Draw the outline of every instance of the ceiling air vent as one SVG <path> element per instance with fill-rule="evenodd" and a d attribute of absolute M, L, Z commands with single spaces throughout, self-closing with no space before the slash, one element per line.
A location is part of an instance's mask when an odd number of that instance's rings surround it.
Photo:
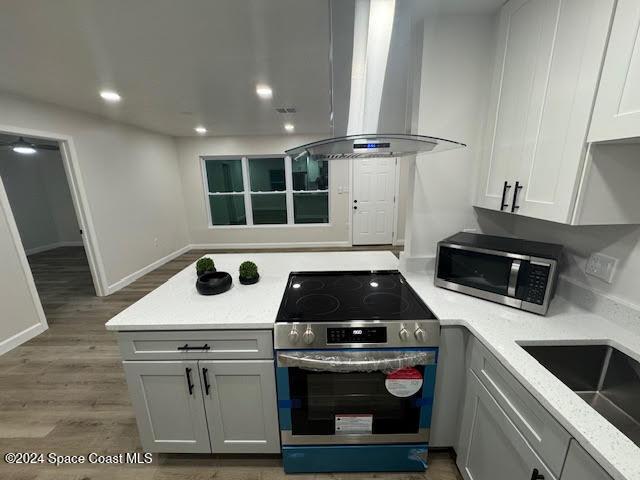
<path fill-rule="evenodd" d="M 280 108 L 276 108 L 276 110 L 278 113 L 285 114 L 292 114 L 297 112 L 296 108 L 294 107 L 278 107 Z"/>

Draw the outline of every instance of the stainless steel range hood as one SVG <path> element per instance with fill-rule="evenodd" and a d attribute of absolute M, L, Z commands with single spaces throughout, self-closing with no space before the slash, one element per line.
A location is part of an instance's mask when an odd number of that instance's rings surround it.
<path fill-rule="evenodd" d="M 326 159 L 330 160 L 347 159 L 389 157 L 400 157 L 429 152 L 437 152 L 467 146 L 462 143 L 435 137 L 409 134 L 359 134 L 346 136 L 330 138 L 306 144 L 287 150 L 286 153 L 293 158 L 308 156 L 315 159 Z"/>

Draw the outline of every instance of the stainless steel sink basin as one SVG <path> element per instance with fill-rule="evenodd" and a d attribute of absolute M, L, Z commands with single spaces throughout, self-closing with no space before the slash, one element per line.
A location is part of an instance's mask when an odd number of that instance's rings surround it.
<path fill-rule="evenodd" d="M 640 363 L 617 349 L 607 345 L 538 345 L 522 347 L 543 366 L 558 378 L 637 445 L 640 446 Z"/>

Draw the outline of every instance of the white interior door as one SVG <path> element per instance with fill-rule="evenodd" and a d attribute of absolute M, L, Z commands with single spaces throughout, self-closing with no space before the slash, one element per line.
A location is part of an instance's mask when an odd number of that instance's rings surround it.
<path fill-rule="evenodd" d="M 393 226 L 395 202 L 396 158 L 369 158 L 367 159 L 355 159 L 353 171 L 352 229 L 353 233 L 352 244 L 359 245 L 391 244 L 393 240 Z"/>

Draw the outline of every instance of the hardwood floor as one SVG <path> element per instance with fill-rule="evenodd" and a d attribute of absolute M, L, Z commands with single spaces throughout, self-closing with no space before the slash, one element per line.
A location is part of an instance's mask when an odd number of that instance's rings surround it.
<path fill-rule="evenodd" d="M 56 453 L 60 455 L 87 455 L 92 452 L 109 455 L 141 450 L 132 409 L 129 400 L 115 335 L 104 328 L 106 321 L 200 257 L 204 251 L 191 251 L 150 273 L 124 289 L 108 297 L 96 298 L 83 248 L 59 248 L 29 257 L 30 262 L 50 328 L 38 337 L 0 357 L 0 453 L 19 452 Z M 211 480 L 276 480 L 285 478 L 279 457 L 222 457 L 207 455 L 154 455 L 153 463 L 149 465 L 74 465 L 56 467 L 48 464 L 10 465 L 0 459 L 0 480 Z M 288 477 L 303 480 L 311 479 L 456 480 L 461 479 L 453 462 L 447 452 L 431 452 L 429 456 L 430 467 L 425 474 L 355 474 L 299 475 Z"/>

